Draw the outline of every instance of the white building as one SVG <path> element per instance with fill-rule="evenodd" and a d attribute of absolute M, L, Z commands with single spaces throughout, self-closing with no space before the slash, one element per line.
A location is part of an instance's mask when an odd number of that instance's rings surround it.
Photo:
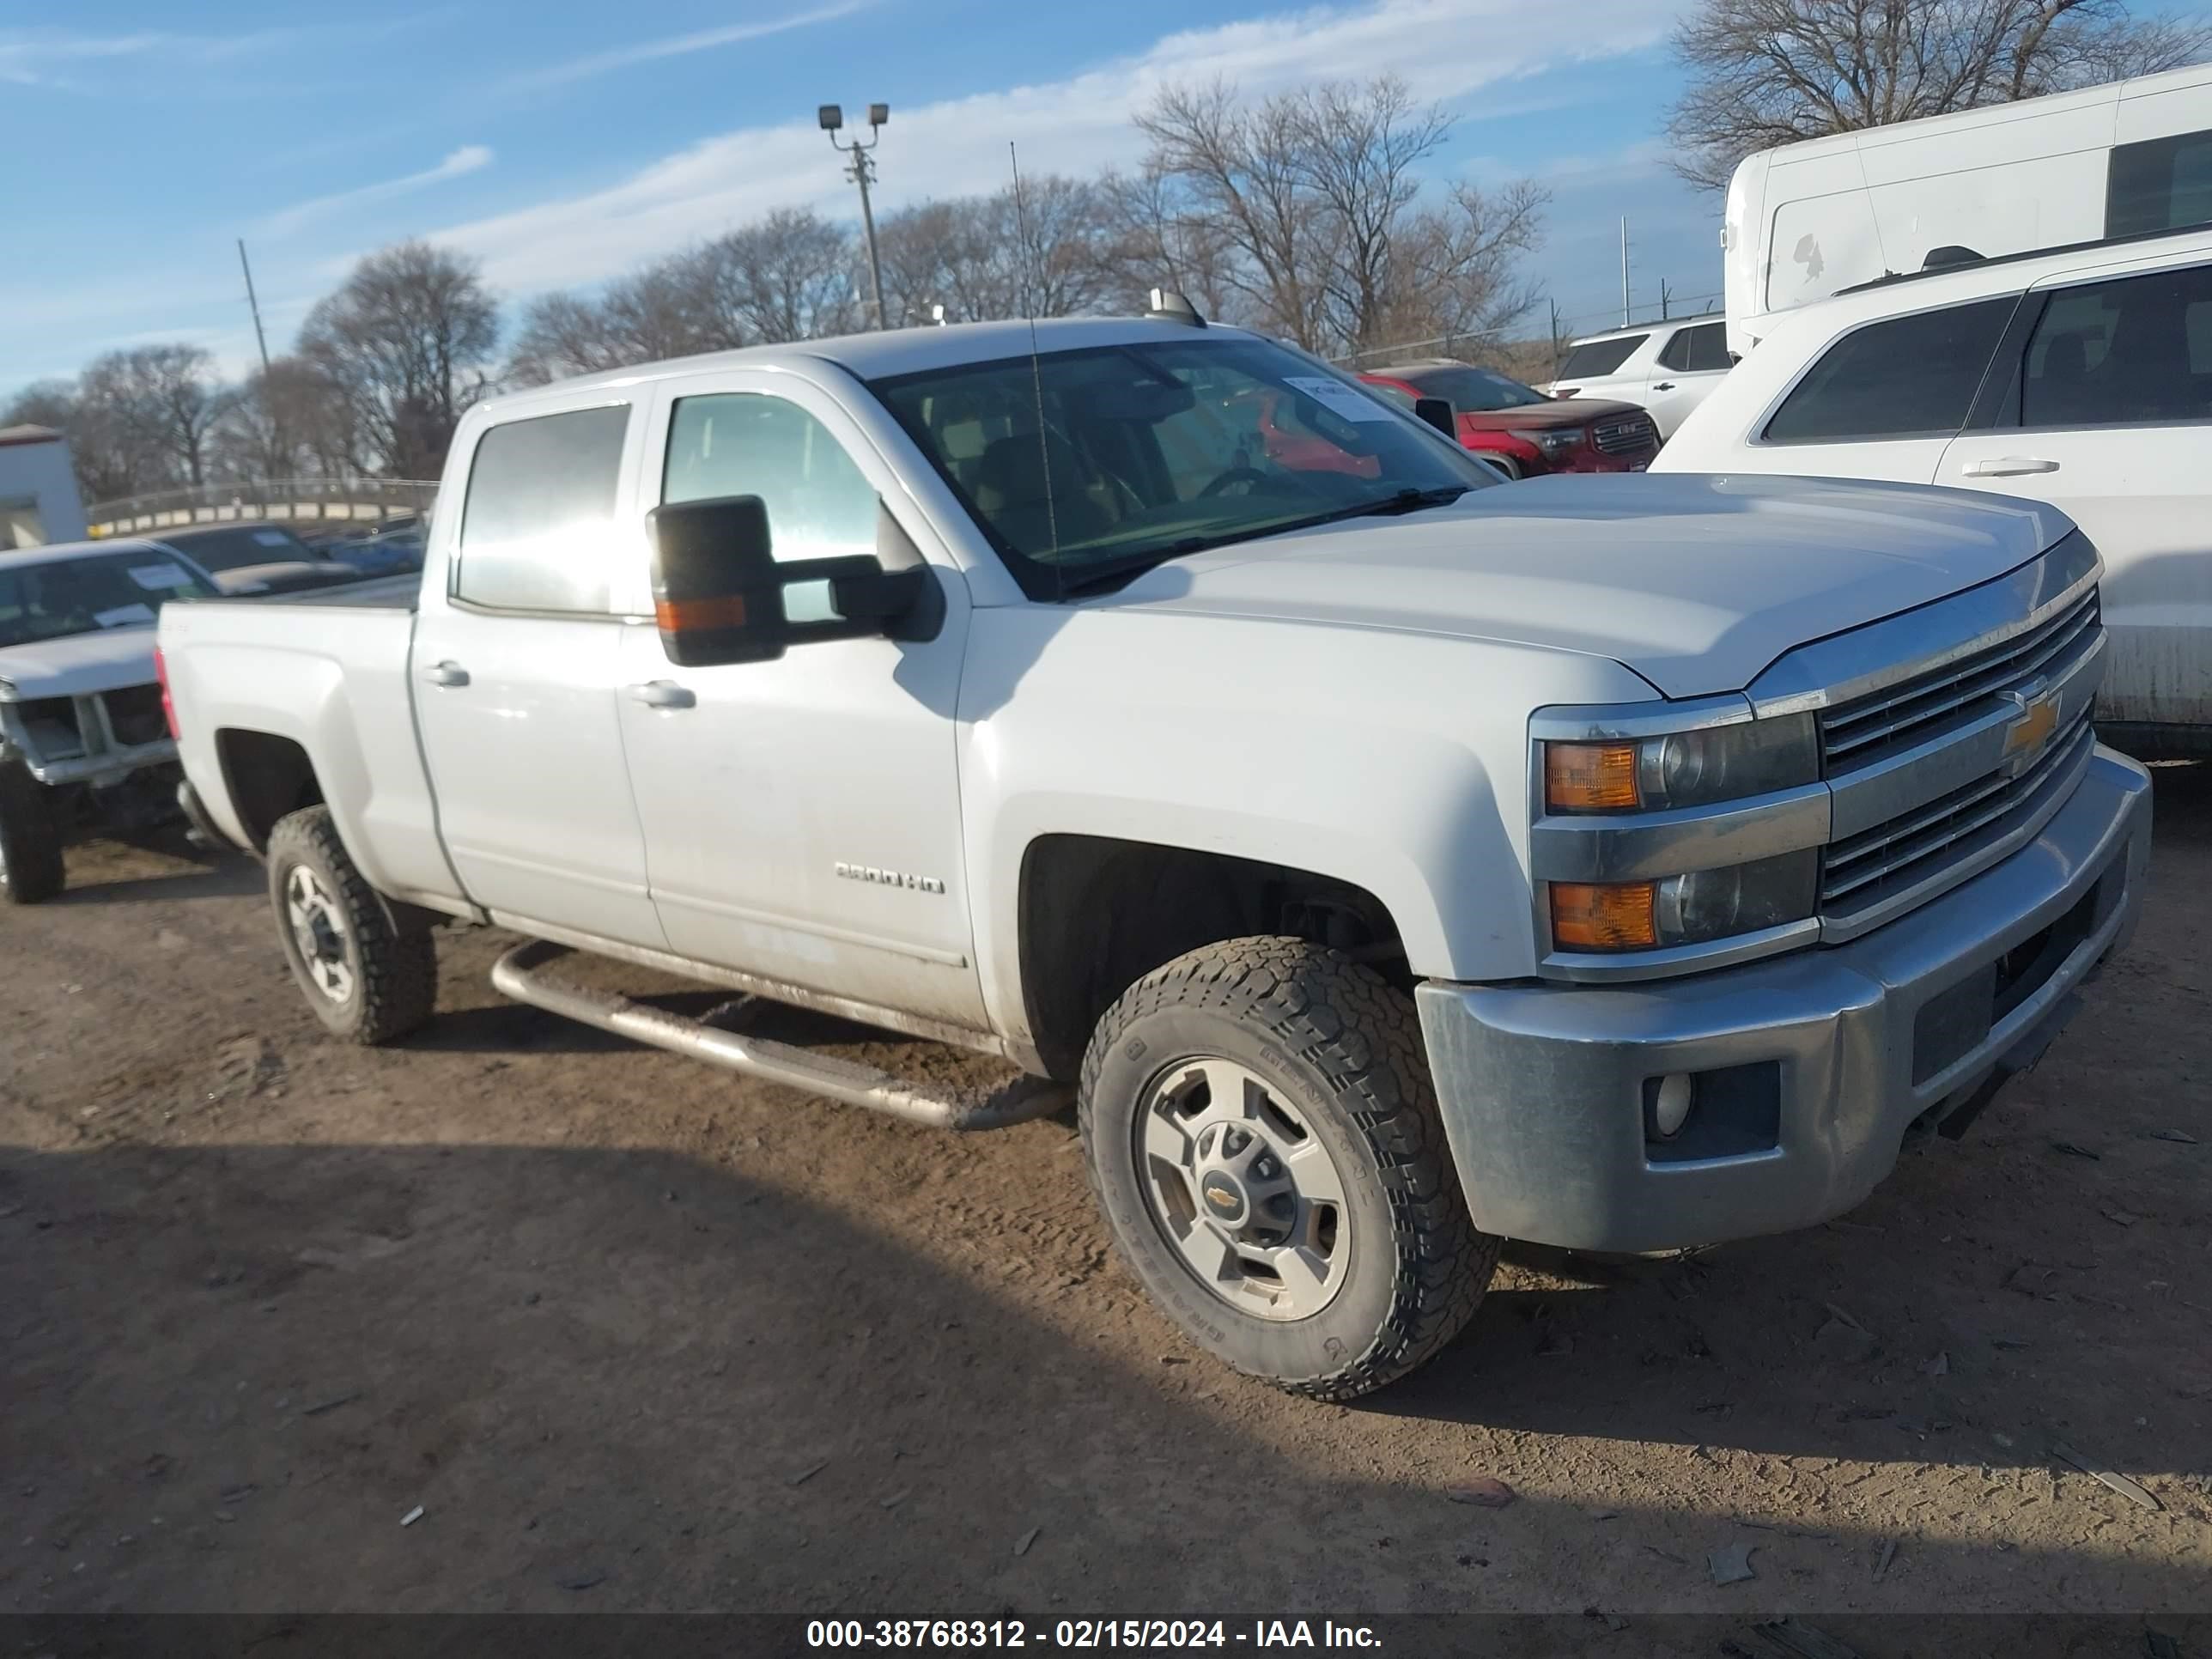
<path fill-rule="evenodd" d="M 60 433 L 39 426 L 19 425 L 0 428 L 0 550 L 82 540 L 87 536 L 87 521 L 74 476 L 68 443 Z"/>

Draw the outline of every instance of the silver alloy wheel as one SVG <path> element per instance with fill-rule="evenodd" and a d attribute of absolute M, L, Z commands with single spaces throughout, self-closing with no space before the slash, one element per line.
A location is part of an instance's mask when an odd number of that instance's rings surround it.
<path fill-rule="evenodd" d="M 4 836 L 0 836 L 0 890 L 3 890 L 8 886 L 9 878 L 8 872 L 6 842 Z"/>
<path fill-rule="evenodd" d="M 1283 1322 L 1309 1318 L 1325 1308 L 1346 1282 L 1353 1243 L 1342 1174 L 1306 1117 L 1251 1069 L 1222 1058 L 1194 1057 L 1176 1062 L 1150 1083 L 1134 1123 L 1136 1161 L 1150 1218 L 1200 1283 L 1231 1306 L 1259 1317 Z"/>
<path fill-rule="evenodd" d="M 345 926 L 338 906 L 314 871 L 302 864 L 290 869 L 285 883 L 285 909 L 292 937 L 308 975 L 325 997 L 337 1003 L 345 1002 L 353 994 L 356 975 L 347 959 Z"/>

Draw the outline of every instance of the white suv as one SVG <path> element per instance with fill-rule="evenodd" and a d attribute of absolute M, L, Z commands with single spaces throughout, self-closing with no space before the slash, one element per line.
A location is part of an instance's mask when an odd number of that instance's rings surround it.
<path fill-rule="evenodd" d="M 1611 398 L 1639 404 L 1652 416 L 1663 443 L 1719 383 L 1733 362 L 1726 344 L 1724 320 L 1717 318 L 1660 322 L 1577 340 L 1569 349 L 1554 380 L 1542 389 L 1554 397 Z"/>
<path fill-rule="evenodd" d="M 2107 740 L 2143 756 L 2212 755 L 2212 228 L 2050 250 L 1878 282 L 1786 315 L 1657 458 L 1653 471 L 1786 473 L 1953 484 L 2057 505 L 2099 546 L 2107 568 L 2101 597 L 2111 653 L 2097 717 Z"/>

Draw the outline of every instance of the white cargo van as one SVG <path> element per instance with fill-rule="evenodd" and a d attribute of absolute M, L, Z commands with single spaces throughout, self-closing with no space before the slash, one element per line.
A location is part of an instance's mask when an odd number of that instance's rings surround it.
<path fill-rule="evenodd" d="M 1875 279 L 1972 256 L 1984 258 L 2212 222 L 2212 64 L 2094 88 L 1813 140 L 1756 153 L 1739 165 L 1728 188 L 1723 235 L 1729 349 L 1747 356 L 1774 314 Z"/>

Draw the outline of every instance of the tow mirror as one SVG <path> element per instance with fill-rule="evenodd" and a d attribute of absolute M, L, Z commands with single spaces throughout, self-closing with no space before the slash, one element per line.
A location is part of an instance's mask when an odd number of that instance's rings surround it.
<path fill-rule="evenodd" d="M 1417 418 L 1431 426 L 1448 437 L 1457 439 L 1455 408 L 1448 399 L 1434 397 L 1419 397 L 1414 400 L 1413 411 Z"/>
<path fill-rule="evenodd" d="M 790 645 L 875 636 L 933 638 L 943 608 L 943 594 L 925 564 L 887 572 L 878 558 L 866 554 L 780 562 L 775 559 L 768 511 L 761 497 L 747 495 L 664 505 L 647 514 L 655 618 L 667 658 L 678 666 L 711 666 L 776 660 Z"/>

